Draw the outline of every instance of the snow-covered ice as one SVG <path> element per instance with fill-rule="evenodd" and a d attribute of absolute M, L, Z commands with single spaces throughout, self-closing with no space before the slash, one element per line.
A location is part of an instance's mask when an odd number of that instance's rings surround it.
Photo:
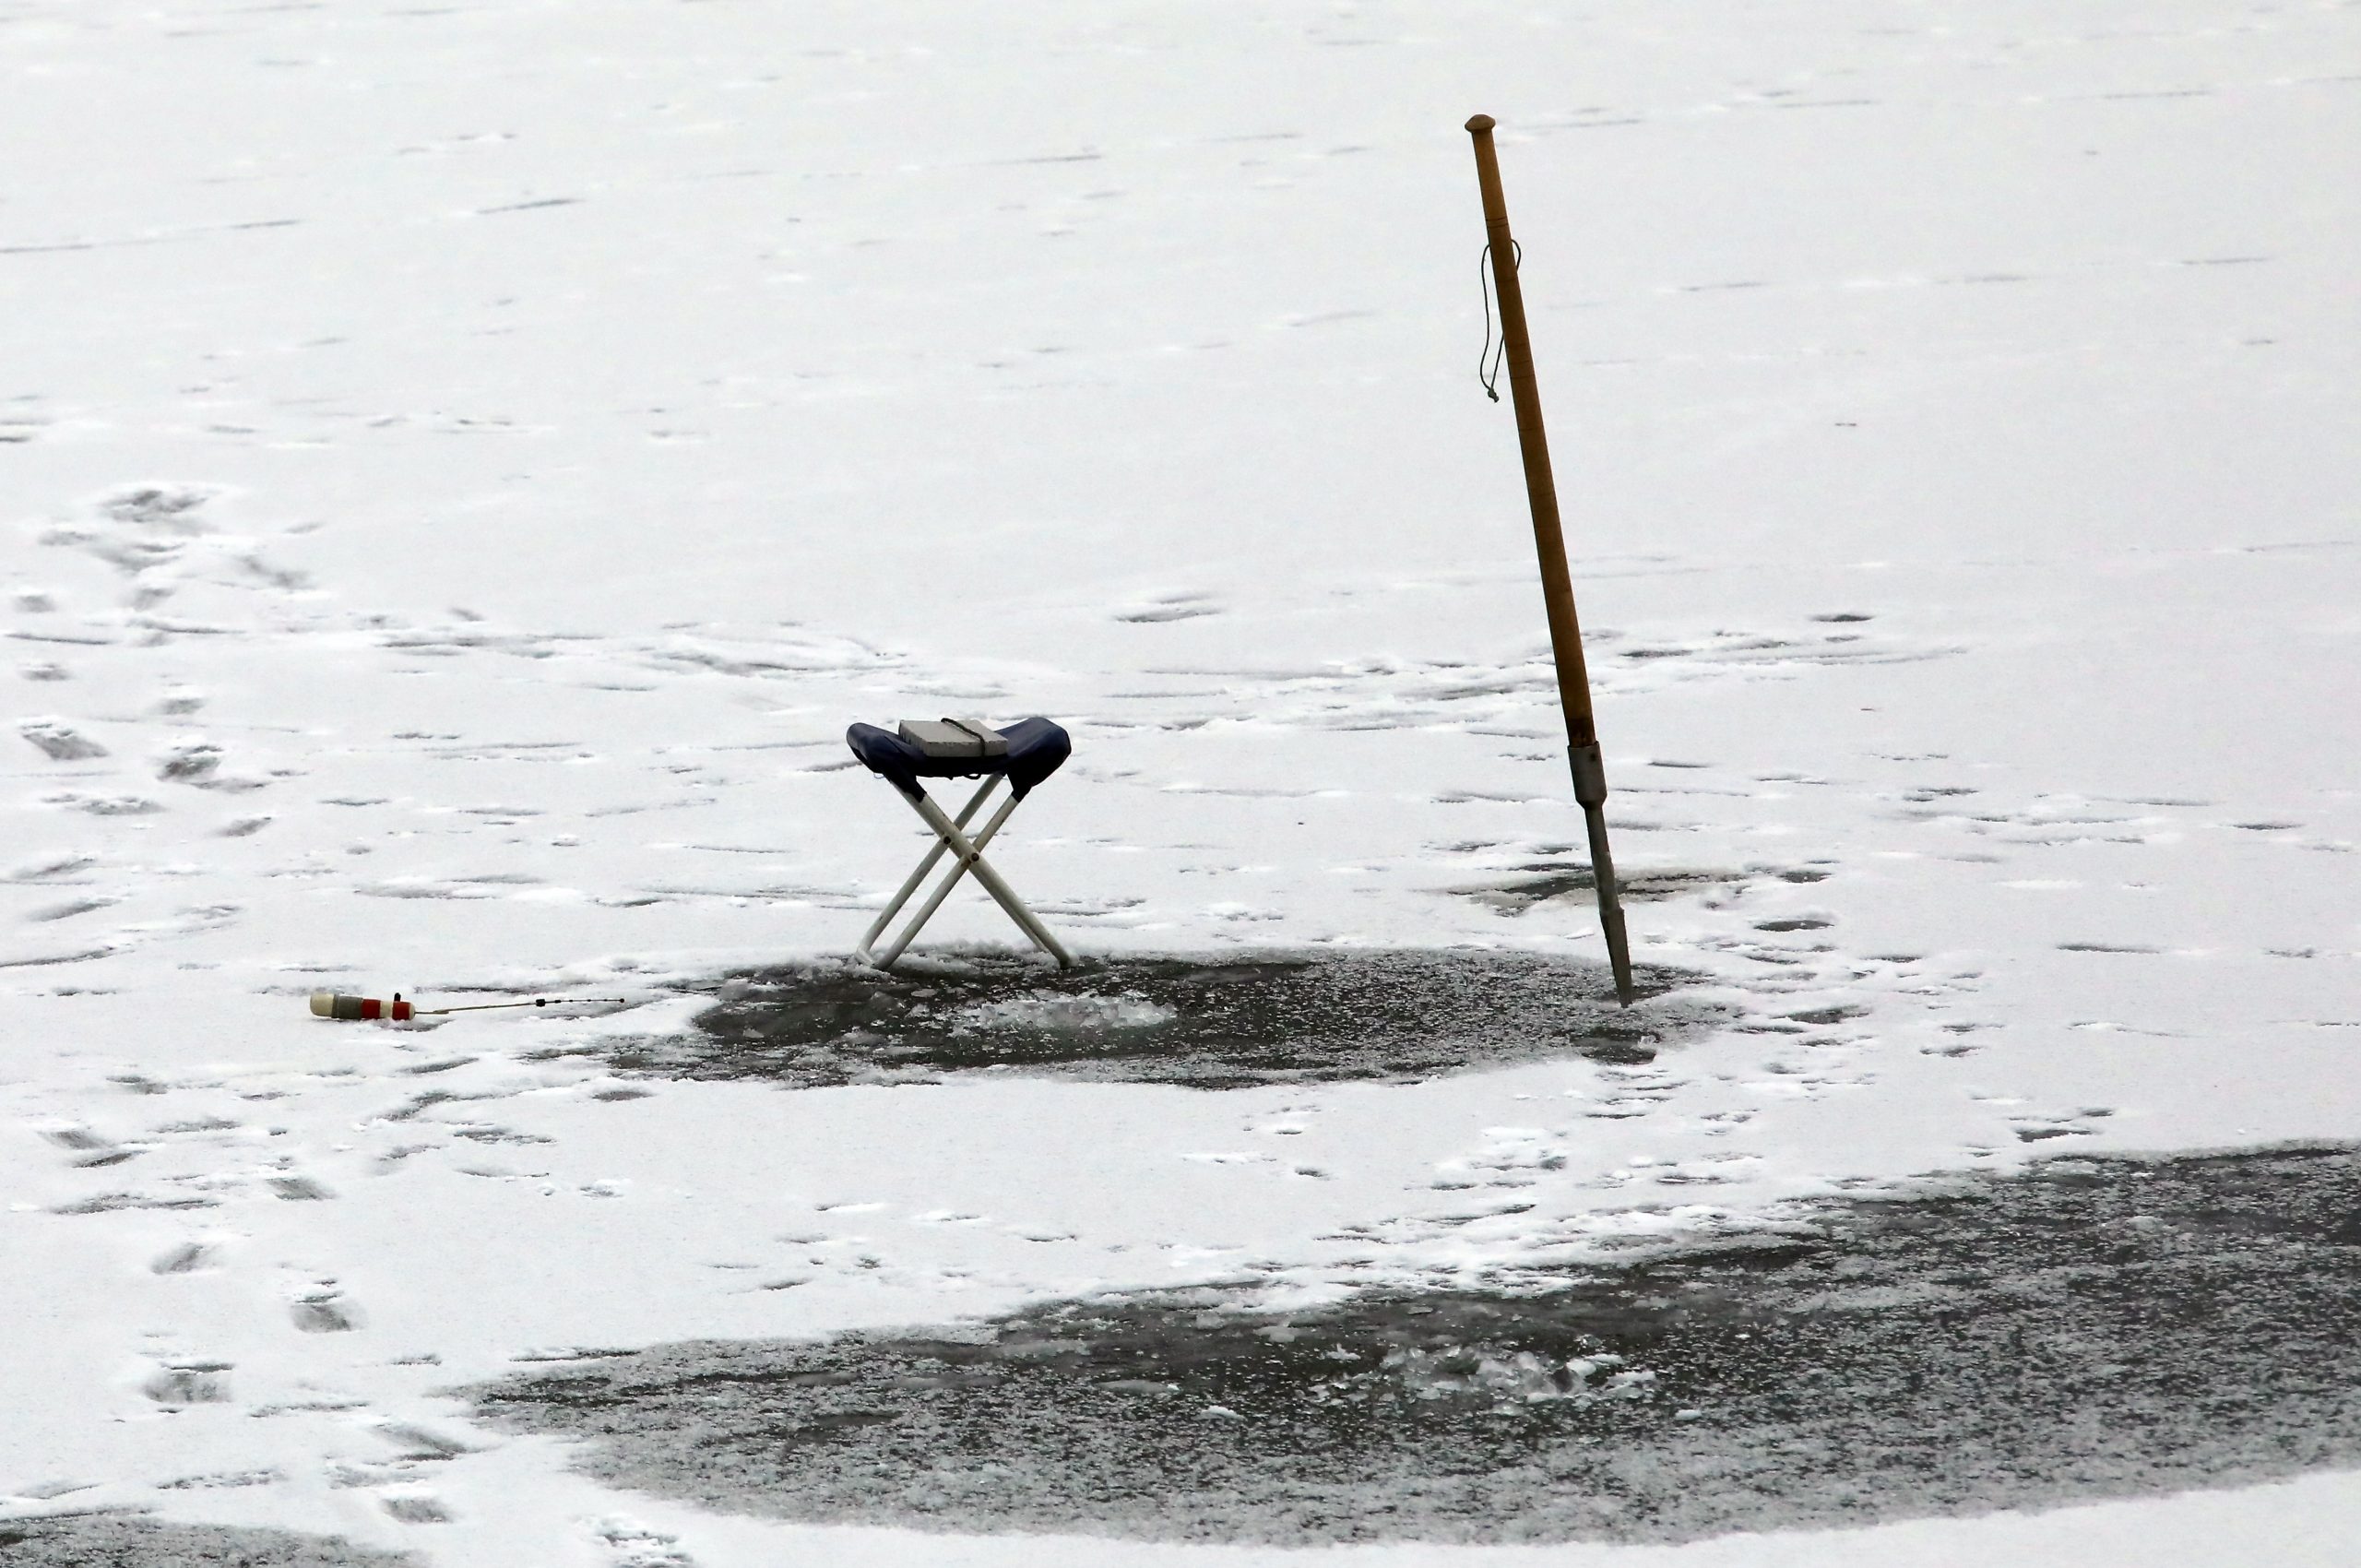
<path fill-rule="evenodd" d="M 0 432 L 12 710 L 0 905 L 0 1515 L 136 1508 L 179 1523 L 297 1530 L 457 1563 L 1242 1562 L 1276 1551 L 800 1526 L 711 1515 L 594 1484 L 555 1440 L 485 1430 L 447 1390 L 594 1348 L 940 1324 L 1104 1290 L 1253 1277 L 1306 1304 L 1365 1285 L 1510 1284 L 1608 1247 L 1748 1225 L 1783 1201 L 2047 1154 L 2361 1139 L 2355 721 L 2361 16 L 2352 6 L 1820 0 L 1808 6 L 1357 3 L 1255 6 L 486 3 L 386 8 L 19 0 L 0 6 Z M 719 974 L 845 951 L 915 855 L 908 815 L 842 751 L 844 724 L 955 711 L 1068 722 L 1077 751 L 992 851 L 1068 941 L 1098 954 L 1463 945 L 1596 957 L 1509 415 L 1476 386 L 1482 234 L 1463 120 L 1495 113 L 1586 632 L 1636 949 L 1738 1022 L 1638 1064 L 1574 1059 L 1416 1083 L 1195 1089 L 1018 1076 L 813 1089 L 630 1075 L 612 1051 L 685 1035 Z M 1591 1564 L 2344 1562 L 2361 1482 L 2336 1471 L 2263 1488 L 1672 1547 L 1351 1548 L 1356 1562 Z M 311 1018 L 315 988 L 445 1003 L 627 993 L 628 1008 L 482 1013 L 404 1030 Z M 928 942 L 1007 942 L 1001 914 L 967 889 Z"/>

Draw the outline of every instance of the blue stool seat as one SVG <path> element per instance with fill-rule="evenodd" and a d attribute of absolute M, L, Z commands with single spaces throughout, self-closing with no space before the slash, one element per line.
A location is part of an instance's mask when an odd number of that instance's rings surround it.
<path fill-rule="evenodd" d="M 1073 745 L 1067 731 L 1051 720 L 1038 716 L 995 731 L 1008 744 L 1005 755 L 993 757 L 934 757 L 894 732 L 872 724 L 853 723 L 847 731 L 846 741 L 854 756 L 872 771 L 892 782 L 906 796 L 915 799 L 923 794 L 920 778 L 1004 777 L 1018 801 L 1053 774 L 1070 756 Z"/>

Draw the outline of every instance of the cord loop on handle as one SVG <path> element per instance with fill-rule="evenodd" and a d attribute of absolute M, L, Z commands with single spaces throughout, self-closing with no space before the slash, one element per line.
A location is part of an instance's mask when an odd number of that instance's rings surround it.
<path fill-rule="evenodd" d="M 1479 281 L 1483 297 L 1486 337 L 1483 350 L 1479 352 L 1478 370 L 1479 380 L 1491 401 L 1498 402 L 1497 382 L 1501 360 L 1505 353 L 1506 339 L 1504 331 L 1496 347 L 1492 327 L 1491 279 L 1490 266 L 1491 247 L 1488 243 L 1479 259 Z M 1512 240 L 1512 270 L 1521 269 L 1521 244 Z"/>

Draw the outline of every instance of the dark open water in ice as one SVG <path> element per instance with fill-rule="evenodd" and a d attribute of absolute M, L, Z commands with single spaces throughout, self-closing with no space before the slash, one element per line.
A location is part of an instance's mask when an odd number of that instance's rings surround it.
<path fill-rule="evenodd" d="M 1930 1180 L 1906 1198 L 1833 1201 L 1795 1210 L 1778 1229 L 1572 1272 L 1546 1295 L 1393 1292 L 1284 1316 L 1257 1312 L 1243 1292 L 1216 1289 L 1049 1305 L 990 1322 L 804 1342 L 676 1344 L 540 1371 L 476 1391 L 490 1421 L 583 1439 L 583 1466 L 610 1481 L 736 1511 L 811 1520 L 1258 1541 L 1680 1539 L 1736 1530 L 1835 1526 L 2238 1484 L 2361 1462 L 2361 1152 L 2338 1146 L 2162 1158 L 2053 1158 L 2019 1174 Z"/>

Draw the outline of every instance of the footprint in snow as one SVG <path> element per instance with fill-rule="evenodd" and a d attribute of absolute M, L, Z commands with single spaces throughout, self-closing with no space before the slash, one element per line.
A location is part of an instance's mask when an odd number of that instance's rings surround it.
<path fill-rule="evenodd" d="M 610 1553 L 611 1568 L 695 1568 L 694 1559 L 680 1547 L 678 1537 L 657 1530 L 625 1515 L 611 1515 L 590 1521 L 588 1528 L 594 1539 Z"/>
<path fill-rule="evenodd" d="M 1216 615 L 1222 612 L 1222 607 L 1207 593 L 1193 591 L 1178 591 L 1153 596 L 1139 605 L 1117 613 L 1116 621 L 1131 624 L 1161 624 Z"/>
<path fill-rule="evenodd" d="M 75 1124 L 42 1129 L 42 1137 L 71 1156 L 69 1163 L 78 1169 L 109 1167 L 122 1163 L 145 1151 L 142 1147 L 125 1147 L 85 1125 Z"/>
<path fill-rule="evenodd" d="M 174 1408 L 202 1404 L 227 1403 L 231 1397 L 228 1375 L 234 1364 L 224 1361 L 196 1360 L 164 1363 L 141 1384 L 142 1392 L 155 1403 Z"/>
<path fill-rule="evenodd" d="M 53 761 L 77 761 L 101 758 L 110 754 L 106 747 L 84 735 L 61 717 L 39 717 L 20 720 L 18 726 L 20 735 Z"/>
<path fill-rule="evenodd" d="M 362 1318 L 358 1309 L 333 1290 L 303 1297 L 291 1303 L 290 1315 L 294 1327 L 301 1333 L 320 1334 L 352 1332 L 362 1326 Z"/>
<path fill-rule="evenodd" d="M 150 1272 L 160 1276 L 195 1273 L 206 1267 L 215 1256 L 215 1249 L 206 1243 L 191 1241 L 179 1244 L 154 1258 L 149 1265 Z"/>
<path fill-rule="evenodd" d="M 149 798 L 136 795 L 84 795 L 72 791 L 42 797 L 44 802 L 101 817 L 117 817 L 153 814 L 165 809 L 160 802 Z"/>
<path fill-rule="evenodd" d="M 203 1196 L 174 1194 L 171 1195 L 119 1191 L 94 1195 L 89 1198 L 51 1206 L 48 1212 L 61 1216 L 87 1216 L 130 1210 L 178 1211 L 217 1207 L 219 1200 Z"/>
<path fill-rule="evenodd" d="M 450 1509 L 436 1493 L 426 1488 L 406 1483 L 397 1483 L 377 1489 L 381 1506 L 389 1516 L 402 1524 L 420 1525 L 449 1523 L 455 1517 Z"/>
<path fill-rule="evenodd" d="M 396 1446 L 398 1459 L 413 1462 L 438 1462 L 452 1459 L 476 1451 L 472 1445 L 445 1433 L 410 1422 L 397 1420 L 378 1420 L 374 1429 L 377 1434 Z"/>
<path fill-rule="evenodd" d="M 2097 1130 L 2086 1123 L 2089 1119 L 2102 1119 L 2113 1113 L 2108 1109 L 2084 1110 L 2076 1116 L 2022 1117 L 2011 1120 L 2011 1131 L 2020 1142 L 2030 1144 L 2066 1137 L 2094 1135 Z"/>

